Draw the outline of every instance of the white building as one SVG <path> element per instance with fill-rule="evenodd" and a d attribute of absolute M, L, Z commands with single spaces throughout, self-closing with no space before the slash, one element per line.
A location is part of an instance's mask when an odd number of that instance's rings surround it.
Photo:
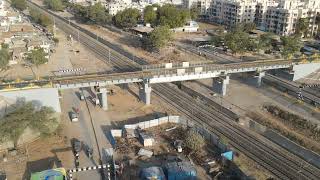
<path fill-rule="evenodd" d="M 320 13 L 320 0 L 184 0 L 185 7 L 197 6 L 201 10 L 201 14 L 206 16 L 208 20 L 229 26 L 234 26 L 240 23 L 255 22 L 261 30 L 273 32 L 280 35 L 289 35 L 294 33 L 296 28 L 297 23 L 300 18 L 309 18 L 309 35 L 315 34 L 318 28 L 315 23 L 316 15 Z"/>
<path fill-rule="evenodd" d="M 115 0 L 113 1 L 112 1 L 106 4 L 106 9 L 108 10 L 109 14 L 113 15 L 113 16 L 117 14 L 119 11 L 123 11 L 124 9 L 129 8 L 132 2 L 132 0 Z"/>
<path fill-rule="evenodd" d="M 5 1 L 4 0 L 0 0 L 0 16 L 4 16 L 2 17 L 6 16 L 8 11 L 7 12 Z"/>
<path fill-rule="evenodd" d="M 300 18 L 308 18 L 309 24 L 308 36 L 316 34 L 318 27 L 316 23 L 316 17 L 320 12 L 320 0 L 308 0 L 302 1 L 298 0 L 281 0 L 278 5 L 270 6 L 262 13 L 256 15 L 260 17 L 262 16 L 263 18 L 259 20 L 257 24 L 260 29 L 266 31 L 272 32 L 281 35 L 289 35 L 295 33 L 297 24 Z"/>

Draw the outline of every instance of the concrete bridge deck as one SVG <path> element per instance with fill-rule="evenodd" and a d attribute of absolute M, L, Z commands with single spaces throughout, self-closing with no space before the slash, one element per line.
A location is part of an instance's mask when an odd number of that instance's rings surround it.
<path fill-rule="evenodd" d="M 104 86 L 109 85 L 142 82 L 147 80 L 149 84 L 156 83 L 163 83 L 167 82 L 191 80 L 217 77 L 224 76 L 235 73 L 252 72 L 256 72 L 258 73 L 273 69 L 282 69 L 287 68 L 292 69 L 296 66 L 307 64 L 317 64 L 320 68 L 320 61 L 317 57 L 310 60 L 302 59 L 297 59 L 287 60 L 281 59 L 246 62 L 225 64 L 203 63 L 197 63 L 191 64 L 187 62 L 176 64 L 169 63 L 160 65 L 141 66 L 141 70 L 132 72 L 116 73 L 99 73 L 82 75 L 64 76 L 59 77 L 55 76 L 45 77 L 40 79 L 7 81 L 0 83 L 0 90 L 5 91 L 10 91 L 20 89 L 31 88 L 54 87 L 60 89 L 76 88 L 92 86 Z"/>

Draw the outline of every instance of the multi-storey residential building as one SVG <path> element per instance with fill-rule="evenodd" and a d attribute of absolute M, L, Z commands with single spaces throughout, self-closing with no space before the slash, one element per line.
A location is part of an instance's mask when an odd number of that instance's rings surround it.
<path fill-rule="evenodd" d="M 287 35 L 294 34 L 296 31 L 297 25 L 300 18 L 305 18 L 309 23 L 308 36 L 316 34 L 318 27 L 316 23 L 316 17 L 318 13 L 320 13 L 320 0 L 308 0 L 304 1 L 290 0 L 281 0 L 278 4 L 273 6 L 269 6 L 263 11 L 257 12 L 256 18 L 256 22 L 259 28 L 266 31 L 275 33 L 281 35 Z"/>
<path fill-rule="evenodd" d="M 289 35 L 295 33 L 298 20 L 301 18 L 308 18 L 309 24 L 309 35 L 313 35 L 317 32 L 318 26 L 316 23 L 316 15 L 320 13 L 320 0 L 184 0 L 185 7 L 197 6 L 200 10 L 202 15 L 205 15 L 206 18 L 211 21 L 229 26 L 234 26 L 241 23 L 254 22 L 260 30 L 273 32 L 280 35 Z"/>

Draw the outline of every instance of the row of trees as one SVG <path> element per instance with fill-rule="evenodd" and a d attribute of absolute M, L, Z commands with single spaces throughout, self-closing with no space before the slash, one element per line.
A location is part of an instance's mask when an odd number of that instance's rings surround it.
<path fill-rule="evenodd" d="M 83 21 L 87 22 L 88 21 L 94 22 L 94 23 L 102 25 L 107 23 L 111 23 L 112 19 L 112 17 L 101 4 L 102 3 L 96 3 L 96 4 L 89 6 L 82 6 L 78 4 L 72 4 L 68 6 L 72 9 L 73 9 L 75 16 Z"/>
<path fill-rule="evenodd" d="M 145 23 L 149 23 L 153 26 L 157 26 L 159 25 L 164 26 L 168 26 L 169 28 L 173 28 L 180 27 L 184 25 L 188 19 L 192 18 L 196 18 L 199 12 L 198 9 L 194 8 L 190 10 L 188 9 L 183 9 L 175 7 L 174 5 L 167 4 L 161 7 L 157 5 L 153 5 L 147 6 L 144 10 L 144 21 Z"/>
<path fill-rule="evenodd" d="M 223 44 L 227 46 L 233 53 L 240 53 L 240 54 L 251 51 L 255 51 L 262 50 L 266 52 L 271 51 L 276 49 L 276 42 L 273 37 L 274 35 L 271 33 L 267 33 L 262 35 L 258 38 L 251 38 L 247 32 L 248 32 L 255 28 L 254 24 L 248 23 L 250 24 L 245 24 L 235 28 L 231 31 L 226 34 L 222 34 L 219 36 L 214 36 L 212 39 L 212 43 L 216 46 L 220 46 Z M 283 57 L 288 57 L 293 55 L 297 52 L 299 52 L 302 45 L 298 36 L 292 36 L 286 37 L 284 36 L 280 38 L 282 46 L 279 49 Z"/>
<path fill-rule="evenodd" d="M 50 135 L 54 132 L 58 125 L 58 121 L 54 116 L 55 111 L 51 108 L 43 106 L 44 107 L 36 108 L 31 102 L 19 101 L 15 104 L 10 106 L 8 109 L 13 109 L 13 111 L 7 114 L 0 119 L 0 142 L 13 141 L 15 149 L 17 146 L 18 140 L 27 128 L 29 128 L 35 131 L 40 133 L 41 136 L 46 136 Z"/>

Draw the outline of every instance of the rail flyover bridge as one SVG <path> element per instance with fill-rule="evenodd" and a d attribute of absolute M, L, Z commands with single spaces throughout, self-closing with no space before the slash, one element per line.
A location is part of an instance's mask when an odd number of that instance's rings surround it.
<path fill-rule="evenodd" d="M 88 87 L 99 86 L 102 102 L 102 108 L 107 110 L 107 95 L 106 86 L 111 85 L 134 83 L 142 82 L 144 91 L 142 99 L 147 105 L 150 104 L 151 92 L 151 88 L 150 84 L 192 80 L 211 78 L 219 78 L 219 84 L 222 95 L 226 94 L 227 83 L 229 85 L 229 76 L 232 74 L 239 73 L 254 72 L 256 80 L 257 86 L 261 86 L 261 80 L 267 70 L 278 69 L 288 69 L 294 76 L 296 72 L 299 72 L 298 76 L 302 76 L 301 71 L 306 75 L 313 72 L 312 71 L 320 68 L 320 58 L 316 57 L 309 59 L 295 59 L 287 60 L 281 59 L 246 62 L 225 64 L 203 63 L 194 63 L 184 62 L 175 64 L 170 63 L 159 65 L 155 65 L 141 66 L 139 70 L 131 72 L 117 73 L 100 73 L 80 75 L 43 77 L 42 79 L 8 81 L 0 83 L 0 91 L 18 91 L 35 88 L 51 88 L 64 89 Z M 302 66 L 302 70 L 298 68 Z"/>

